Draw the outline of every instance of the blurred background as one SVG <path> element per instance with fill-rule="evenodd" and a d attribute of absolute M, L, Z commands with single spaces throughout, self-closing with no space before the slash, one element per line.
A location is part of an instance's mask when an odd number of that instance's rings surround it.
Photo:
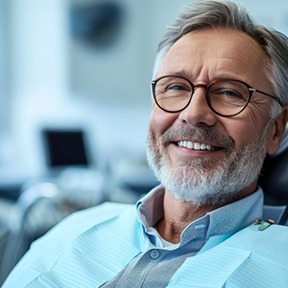
<path fill-rule="evenodd" d="M 153 64 L 158 42 L 165 31 L 166 27 L 171 24 L 179 8 L 192 1 L 158 0 L 51 0 L 47 1 L 31 0 L 0 0 L 0 206 L 3 222 L 16 218 L 13 225 L 23 219 L 23 215 L 33 206 L 28 223 L 34 234 L 41 234 L 70 212 L 95 205 L 107 200 L 132 203 L 157 183 L 146 164 L 145 155 L 146 135 L 151 105 L 150 86 Z M 270 1 L 256 0 L 236 1 L 243 3 L 257 21 L 288 34 L 288 6 L 286 0 Z M 44 202 L 36 209 L 34 204 L 44 197 L 56 199 L 52 205 Z M 15 203 L 22 205 L 21 212 L 14 212 Z M 53 219 L 47 220 L 48 210 L 53 212 Z M 43 224 L 43 217 L 50 223 Z"/>
<path fill-rule="evenodd" d="M 172 23 L 177 9 L 192 1 L 154 0 L 51 0 L 47 1 L 31 0 L 0 0 L 0 195 L 10 198 L 17 198 L 19 185 L 30 179 L 49 175 L 53 169 L 70 164 L 81 164 L 97 169 L 113 168 L 121 158 L 133 161 L 145 161 L 146 134 L 151 102 L 149 83 L 158 42 L 168 25 Z M 284 0 L 275 2 L 258 0 L 252 1 L 242 1 L 255 19 L 287 34 L 288 30 L 288 5 Z M 77 159 L 54 159 L 56 163 L 51 163 L 51 153 L 61 153 L 61 149 L 67 152 L 67 158 L 86 152 Z M 85 151 L 76 150 L 82 139 Z M 76 148 L 70 153 L 66 150 L 75 142 Z M 54 151 L 60 142 L 66 147 Z M 48 133 L 52 142 L 47 146 Z M 66 137 L 66 144 L 62 143 L 62 137 Z M 71 131 L 71 135 L 60 134 Z"/>

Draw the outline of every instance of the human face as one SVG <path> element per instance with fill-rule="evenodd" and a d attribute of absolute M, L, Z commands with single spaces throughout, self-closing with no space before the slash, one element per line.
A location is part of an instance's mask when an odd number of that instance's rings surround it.
<path fill-rule="evenodd" d="M 206 102 L 203 88 L 197 88 L 188 107 L 180 113 L 166 113 L 153 104 L 150 123 L 148 147 L 148 159 L 157 176 L 167 189 L 178 198 L 202 205 L 209 198 L 209 203 L 219 204 L 237 196 L 239 198 L 253 192 L 256 187 L 256 182 L 266 153 L 273 153 L 277 148 L 272 138 L 272 128 L 269 121 L 269 114 L 272 100 L 259 94 L 254 95 L 247 108 L 237 116 L 229 118 L 222 117 L 211 111 Z M 265 74 L 264 67 L 268 64 L 266 55 L 258 43 L 244 33 L 226 29 L 215 29 L 190 32 L 178 40 L 170 49 L 164 57 L 159 69 L 157 77 L 165 75 L 180 75 L 185 77 L 195 84 L 206 84 L 215 79 L 234 79 L 243 81 L 256 88 L 273 95 L 273 89 Z"/>

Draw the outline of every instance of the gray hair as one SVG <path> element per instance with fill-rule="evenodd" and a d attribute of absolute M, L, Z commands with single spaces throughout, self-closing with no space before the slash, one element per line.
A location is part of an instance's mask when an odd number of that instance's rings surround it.
<path fill-rule="evenodd" d="M 174 43 L 183 36 L 191 31 L 222 27 L 234 29 L 245 33 L 252 37 L 257 42 L 258 42 L 268 57 L 269 64 L 266 67 L 266 74 L 273 87 L 275 95 L 279 97 L 284 104 L 288 104 L 288 39 L 285 35 L 278 31 L 272 30 L 260 25 L 253 21 L 243 6 L 229 1 L 224 2 L 214 1 L 205 1 L 201 0 L 190 4 L 182 9 L 173 25 L 169 28 L 159 44 L 154 69 L 154 77 L 158 72 L 160 63 L 165 55 Z M 276 117 L 280 112 L 279 106 L 276 101 L 271 110 L 271 117 Z"/>

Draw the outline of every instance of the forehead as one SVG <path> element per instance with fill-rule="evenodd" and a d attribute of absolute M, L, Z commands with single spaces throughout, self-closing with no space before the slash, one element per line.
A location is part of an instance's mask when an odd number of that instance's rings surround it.
<path fill-rule="evenodd" d="M 169 50 L 164 57 L 159 67 L 159 71 L 158 75 L 169 74 L 184 70 L 189 73 L 192 79 L 199 78 L 204 81 L 224 77 L 235 77 L 240 80 L 246 81 L 255 76 L 265 77 L 265 68 L 267 65 L 268 58 L 261 46 L 253 39 L 248 35 L 239 31 L 221 28 L 215 29 L 192 31 L 180 38 Z"/>

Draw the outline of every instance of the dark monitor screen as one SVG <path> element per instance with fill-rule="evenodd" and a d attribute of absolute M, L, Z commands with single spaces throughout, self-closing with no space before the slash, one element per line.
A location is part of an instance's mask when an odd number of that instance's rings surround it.
<path fill-rule="evenodd" d="M 51 168 L 66 166 L 85 166 L 89 165 L 89 164 L 85 142 L 84 132 L 81 130 L 55 130 L 45 129 L 43 131 L 43 135 L 48 165 Z"/>

